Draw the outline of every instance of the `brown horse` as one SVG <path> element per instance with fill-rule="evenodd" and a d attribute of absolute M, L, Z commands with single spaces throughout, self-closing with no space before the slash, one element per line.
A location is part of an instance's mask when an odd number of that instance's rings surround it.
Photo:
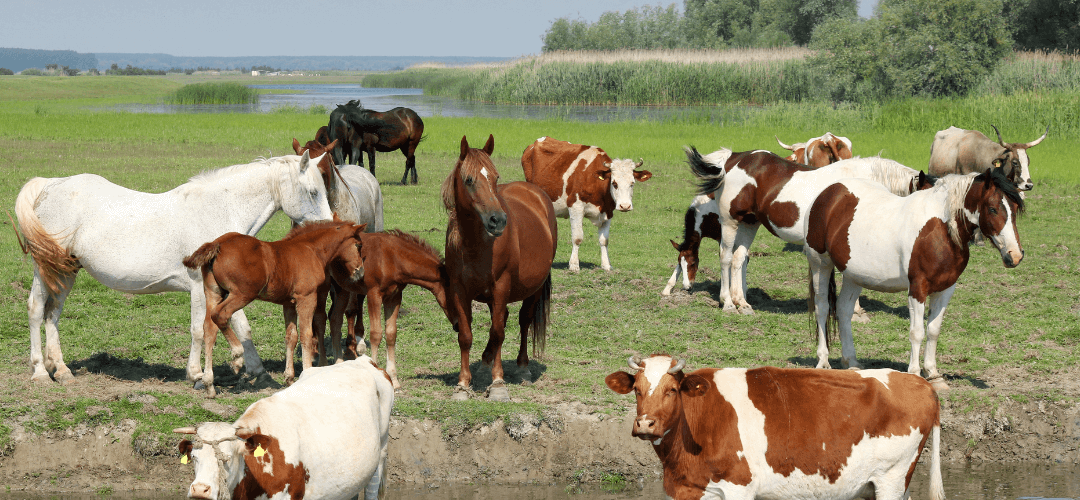
<path fill-rule="evenodd" d="M 534 356 L 542 352 L 547 330 L 550 293 L 550 267 L 555 255 L 557 231 L 554 211 L 550 198 L 537 186 L 522 181 L 497 186 L 499 175 L 490 158 L 495 141 L 490 135 L 483 149 L 471 149 L 463 135 L 458 162 L 442 185 L 442 199 L 449 216 L 446 238 L 446 268 L 448 276 L 445 313 L 457 332 L 461 356 L 461 367 L 454 399 L 467 399 L 472 377 L 469 365 L 469 352 L 473 339 L 471 327 L 473 300 L 487 303 L 491 314 L 489 340 L 482 356 L 483 361 L 491 365 L 492 383 L 488 390 L 489 400 L 509 401 L 509 394 L 504 383 L 501 356 L 509 303 L 522 301 L 519 317 L 521 340 L 517 363 L 520 368 L 528 365 L 527 342 L 530 325 L 533 331 Z"/>
<path fill-rule="evenodd" d="M 231 232 L 203 245 L 182 262 L 187 268 L 202 270 L 207 312 L 204 324 L 205 368 L 202 380 L 210 397 L 214 397 L 212 353 L 218 330 L 222 330 L 235 351 L 239 343 L 227 323 L 234 313 L 256 299 L 282 305 L 286 321 L 286 384 L 294 379 L 293 357 L 298 329 L 301 341 L 303 368 L 312 367 L 314 341 L 312 333 L 313 316 L 315 325 L 325 325 L 325 314 L 317 306 L 324 303 L 329 284 L 326 268 L 331 261 L 349 255 L 344 251 L 361 244 L 360 235 L 366 229 L 364 224 L 356 225 L 338 220 L 311 223 L 293 228 L 283 239 L 275 242 L 264 242 L 254 237 Z M 362 267 L 362 263 L 354 263 L 353 268 Z"/>
<path fill-rule="evenodd" d="M 383 233 L 367 233 L 361 236 L 362 247 L 348 252 L 359 252 L 358 258 L 346 258 L 333 262 L 329 267 L 336 288 L 349 292 L 349 300 L 335 299 L 329 315 L 333 354 L 339 360 L 358 357 L 357 344 L 364 337 L 363 322 L 356 319 L 366 297 L 370 328 L 371 358 L 377 361 L 377 349 L 384 335 L 387 343 L 387 359 L 386 368 L 395 389 L 400 389 L 396 368 L 396 346 L 397 321 L 404 288 L 410 284 L 419 286 L 432 292 L 441 307 L 445 307 L 445 284 L 447 275 L 440 254 L 426 242 L 415 235 L 396 230 Z M 344 354 L 340 344 L 343 312 L 347 320 L 347 339 Z M 362 262 L 362 273 L 356 272 L 355 265 Z"/>
<path fill-rule="evenodd" d="M 411 183 L 416 184 L 418 180 L 415 164 L 415 150 L 423 137 L 424 123 L 416 112 L 409 108 L 397 107 L 385 112 L 379 112 L 361 107 L 359 101 L 350 101 L 345 105 L 339 105 L 330 116 L 328 140 L 341 139 L 345 141 L 335 152 L 334 157 L 338 164 L 343 164 L 347 147 L 350 158 L 349 162 L 364 166 L 362 153 L 367 152 L 371 174 L 375 174 L 375 152 L 386 152 L 400 150 L 406 158 L 406 167 L 401 181 L 403 185 L 409 181 L 411 171 Z"/>

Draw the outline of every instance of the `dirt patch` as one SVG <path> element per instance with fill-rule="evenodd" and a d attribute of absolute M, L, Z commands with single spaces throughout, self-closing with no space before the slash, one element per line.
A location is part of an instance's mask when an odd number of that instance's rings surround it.
<path fill-rule="evenodd" d="M 392 419 L 389 480 L 409 483 L 464 482 L 595 481 L 611 473 L 645 481 L 660 479 L 660 466 L 650 446 L 629 436 L 633 410 L 629 406 L 610 416 L 611 409 L 592 408 L 577 402 L 551 403 L 550 417 L 511 416 L 477 428 L 449 428 L 433 420 Z M 942 393 L 943 459 L 947 462 L 1052 462 L 1080 464 L 1080 369 L 1073 368 L 1050 374 L 1033 374 L 1021 368 L 1001 367 L 979 374 L 977 389 Z M 36 433 L 28 431 L 29 424 L 16 418 L 4 421 L 12 430 L 8 447 L 0 459 L 0 482 L 14 491 L 67 492 L 148 490 L 182 492 L 194 477 L 190 465 L 182 465 L 168 442 L 169 452 L 153 456 L 140 453 L 131 435 L 138 422 L 126 419 L 114 424 L 91 426 L 81 424 L 63 431 Z M 143 403 L 146 411 L 171 411 L 146 391 L 168 394 L 191 391 L 183 384 L 151 379 L 135 382 L 93 374 L 79 376 L 79 394 L 101 400 L 126 399 Z M 0 374 L 0 383 L 24 385 L 29 393 L 48 399 L 60 391 L 24 382 L 24 374 Z M 215 414 L 228 414 L 236 408 L 217 401 L 203 401 L 202 408 Z M 109 408 L 90 406 L 85 412 L 107 412 Z M 252 395 L 269 394 L 269 388 Z"/>

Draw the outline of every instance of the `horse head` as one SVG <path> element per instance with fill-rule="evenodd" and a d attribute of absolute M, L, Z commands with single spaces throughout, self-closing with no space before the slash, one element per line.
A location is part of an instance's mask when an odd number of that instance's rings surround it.
<path fill-rule="evenodd" d="M 979 228 L 983 234 L 1000 252 L 1004 265 L 1009 268 L 1016 267 L 1024 257 L 1016 224 L 1017 217 L 1025 210 L 1025 204 L 1015 184 L 999 169 L 993 168 L 975 177 L 965 202 L 965 210 L 970 218 L 977 217 Z"/>
<path fill-rule="evenodd" d="M 326 156 L 321 155 L 313 159 L 308 151 L 304 151 L 300 158 L 298 163 L 282 159 L 286 164 L 287 174 L 278 179 L 276 186 L 277 197 L 281 208 L 294 223 L 301 224 L 312 221 L 330 220 L 333 216 L 328 200 L 326 187 L 317 164 Z"/>
<path fill-rule="evenodd" d="M 496 193 L 496 189 L 499 175 L 490 157 L 494 147 L 494 136 L 490 135 L 483 149 L 470 148 L 466 136 L 462 137 L 459 158 L 452 172 L 443 185 L 443 201 L 448 210 L 454 211 L 463 224 L 467 218 L 475 220 L 490 237 L 499 237 L 503 232 L 507 223 L 506 212 Z"/>

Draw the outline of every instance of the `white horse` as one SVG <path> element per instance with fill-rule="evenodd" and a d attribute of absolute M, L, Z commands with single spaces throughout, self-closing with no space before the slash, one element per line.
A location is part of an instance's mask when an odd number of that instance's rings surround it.
<path fill-rule="evenodd" d="M 174 291 L 189 292 L 191 299 L 191 347 L 186 379 L 195 382 L 202 378 L 201 358 L 205 301 L 200 271 L 186 269 L 180 261 L 201 245 L 231 231 L 254 236 L 279 209 L 296 222 L 332 219 L 325 186 L 315 160 L 305 156 L 285 156 L 203 173 L 174 189 L 160 194 L 138 192 L 114 184 L 97 175 L 83 174 L 62 178 L 33 178 L 25 184 L 17 197 L 15 211 L 25 242 L 19 241 L 25 253 L 30 253 L 34 262 L 34 277 L 28 302 L 31 349 L 32 381 L 48 381 L 51 374 L 61 384 L 74 378 L 63 360 L 57 327 L 64 304 L 80 267 L 109 288 L 128 293 L 147 294 Z M 244 347 L 242 352 L 233 351 L 232 367 L 239 372 L 241 356 L 248 376 L 266 374 L 250 337 L 250 327 L 241 310 L 233 316 L 231 325 Z M 42 357 L 40 327 L 45 320 L 46 356 Z"/>

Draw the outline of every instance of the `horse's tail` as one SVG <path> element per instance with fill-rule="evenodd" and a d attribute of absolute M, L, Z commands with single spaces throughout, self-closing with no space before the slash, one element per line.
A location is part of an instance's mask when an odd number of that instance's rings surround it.
<path fill-rule="evenodd" d="M 720 166 L 714 165 L 705 160 L 694 146 L 689 146 L 684 149 L 687 157 L 687 162 L 692 172 L 698 179 L 698 194 L 706 194 L 713 193 L 722 186 L 726 172 L 722 165 Z"/>
<path fill-rule="evenodd" d="M 51 179 L 36 177 L 26 183 L 17 196 L 15 207 L 15 216 L 18 221 L 18 227 L 13 226 L 22 252 L 31 255 L 38 269 L 39 274 L 44 284 L 54 293 L 58 293 L 60 289 L 60 277 L 75 273 L 79 268 L 78 260 L 70 254 L 67 248 L 61 246 L 56 237 L 46 231 L 35 211 L 36 202 Z M 18 236 L 21 230 L 22 237 Z"/>
<path fill-rule="evenodd" d="M 535 302 L 532 325 L 533 339 L 533 356 L 538 358 L 542 357 L 545 349 L 547 331 L 550 315 L 551 277 L 550 273 L 539 291 L 540 299 Z"/>
<path fill-rule="evenodd" d="M 218 255 L 220 248 L 220 243 L 214 241 L 203 244 L 192 254 L 181 261 L 185 266 L 191 269 L 201 269 L 205 266 L 210 265 Z"/>
<path fill-rule="evenodd" d="M 830 348 L 832 338 L 837 336 L 838 328 L 836 310 L 836 302 L 837 296 L 836 292 L 835 273 L 831 271 L 828 292 L 828 299 L 829 309 L 826 321 L 825 330 L 825 336 L 826 348 Z M 813 272 L 812 268 L 808 270 L 808 283 L 809 287 L 807 304 L 809 315 L 810 329 L 815 340 L 818 333 L 816 303 L 815 299 L 816 295 L 815 285 L 813 277 Z"/>

